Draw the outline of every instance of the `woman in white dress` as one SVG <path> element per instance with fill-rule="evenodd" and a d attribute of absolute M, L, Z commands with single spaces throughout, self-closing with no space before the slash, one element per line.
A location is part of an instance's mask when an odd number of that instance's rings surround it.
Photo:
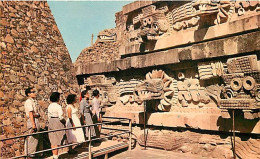
<path fill-rule="evenodd" d="M 67 128 L 74 127 L 82 126 L 81 125 L 80 121 L 77 115 L 78 111 L 78 109 L 73 105 L 75 104 L 77 100 L 76 99 L 76 95 L 74 94 L 69 94 L 66 100 L 68 105 L 67 104 L 66 110 L 68 118 L 66 122 L 66 124 Z M 79 128 L 75 129 L 71 129 L 66 131 L 68 143 L 80 143 L 85 142 L 85 138 L 84 136 L 83 129 L 82 128 Z"/>

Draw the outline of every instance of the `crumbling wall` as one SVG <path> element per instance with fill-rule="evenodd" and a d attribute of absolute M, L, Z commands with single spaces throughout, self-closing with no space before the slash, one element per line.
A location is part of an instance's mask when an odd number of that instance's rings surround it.
<path fill-rule="evenodd" d="M 105 42 L 95 42 L 93 46 L 83 49 L 79 56 L 78 57 L 75 63 L 75 65 L 78 65 L 82 63 L 89 63 L 87 64 L 94 63 L 103 62 L 107 61 L 107 62 L 119 59 L 119 50 L 120 42 L 118 41 L 109 41 Z"/>
<path fill-rule="evenodd" d="M 1 119 L 0 126 L 1 139 L 4 138 L 11 137 L 23 134 L 26 129 L 26 117 L 24 111 L 24 102 L 26 99 L 24 91 L 27 87 L 32 86 L 37 89 L 37 98 L 41 113 L 41 127 L 44 128 L 47 121 L 46 113 L 49 102 L 49 96 L 52 91 L 57 91 L 62 92 L 61 103 L 64 108 L 65 104 L 65 96 L 69 93 L 76 93 L 78 89 L 74 74 L 72 62 L 67 49 L 55 21 L 50 9 L 46 1 L 31 2 L 23 1 L 0 1 L 1 29 L 1 52 L 0 57 L 1 61 L 0 78 L 0 121 Z M 23 139 L 19 140 L 12 140 L 0 143 L 1 153 L 2 157 L 8 157 L 20 155 L 23 151 Z"/>
<path fill-rule="evenodd" d="M 102 31 L 101 30 L 97 36 L 97 40 L 96 41 L 93 45 L 82 50 L 75 63 L 74 64 L 76 67 L 83 64 L 87 64 L 105 62 L 109 62 L 120 59 L 120 52 L 125 48 L 125 44 L 127 40 L 126 37 L 126 30 L 125 32 L 127 16 L 122 13 L 124 12 L 121 11 L 115 14 L 116 20 L 115 19 L 116 27 L 111 29 L 106 29 Z"/>

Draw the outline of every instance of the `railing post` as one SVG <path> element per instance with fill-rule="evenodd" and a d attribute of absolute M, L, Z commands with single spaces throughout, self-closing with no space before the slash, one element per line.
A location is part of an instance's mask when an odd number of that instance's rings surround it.
<path fill-rule="evenodd" d="M 146 138 L 147 140 L 146 133 L 146 100 L 144 100 L 144 150 L 146 150 Z"/>
<path fill-rule="evenodd" d="M 233 155 L 234 159 L 236 159 L 236 155 L 235 146 L 235 117 L 234 110 L 235 112 L 234 108 L 232 111 L 233 119 L 233 144 L 234 142 L 233 147 Z"/>
<path fill-rule="evenodd" d="M 131 150 L 132 146 L 132 142 L 131 144 L 132 138 L 132 123 L 130 118 L 129 121 L 129 150 Z"/>
<path fill-rule="evenodd" d="M 89 154 L 89 159 L 92 159 L 91 144 L 91 129 L 89 125 L 88 130 L 88 134 L 89 144 L 88 148 Z"/>
<path fill-rule="evenodd" d="M 25 142 L 26 146 L 26 158 L 28 158 L 28 136 L 26 137 L 25 138 L 26 144 Z"/>

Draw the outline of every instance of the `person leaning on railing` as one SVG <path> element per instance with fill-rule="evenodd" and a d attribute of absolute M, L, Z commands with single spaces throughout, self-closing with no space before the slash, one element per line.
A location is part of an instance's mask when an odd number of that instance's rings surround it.
<path fill-rule="evenodd" d="M 27 121 L 27 133 L 34 133 L 40 130 L 40 127 L 38 119 L 40 116 L 38 110 L 39 110 L 38 107 L 36 100 L 36 92 L 35 88 L 30 87 L 25 90 L 25 94 L 28 98 L 25 102 L 24 106 L 25 108 L 25 112 L 28 120 Z M 41 143 L 40 141 L 39 143 L 40 135 L 32 135 L 34 136 L 30 136 L 25 139 L 24 150 L 25 150 L 25 154 L 30 154 L 36 152 L 36 151 L 38 144 L 42 144 Z M 29 158 L 32 157 L 36 156 L 34 155 L 29 155 Z"/>
<path fill-rule="evenodd" d="M 63 117 L 63 113 L 62 108 L 59 104 L 60 97 L 60 93 L 58 92 L 53 92 L 50 97 L 50 101 L 53 102 L 49 105 L 48 110 L 48 115 L 49 121 L 48 130 L 51 130 L 60 129 L 64 128 L 65 120 Z M 51 144 L 51 148 L 56 148 L 60 145 L 65 133 L 65 131 L 58 131 L 54 132 L 48 133 Z M 54 149 L 56 150 L 52 150 L 53 154 L 53 159 L 58 159 L 58 149 Z"/>

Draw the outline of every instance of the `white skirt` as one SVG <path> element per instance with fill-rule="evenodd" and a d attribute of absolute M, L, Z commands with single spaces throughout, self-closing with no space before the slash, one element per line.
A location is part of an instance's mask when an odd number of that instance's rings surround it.
<path fill-rule="evenodd" d="M 83 129 L 81 128 L 77 128 L 76 130 L 72 129 L 68 130 L 66 130 L 66 132 L 68 143 L 80 143 L 85 141 L 84 132 L 83 134 Z M 81 124 L 79 118 L 78 119 L 77 115 L 72 114 L 72 119 L 75 126 L 76 127 L 81 126 Z M 66 122 L 66 127 L 69 128 L 73 126 L 71 124 L 68 118 Z"/>

